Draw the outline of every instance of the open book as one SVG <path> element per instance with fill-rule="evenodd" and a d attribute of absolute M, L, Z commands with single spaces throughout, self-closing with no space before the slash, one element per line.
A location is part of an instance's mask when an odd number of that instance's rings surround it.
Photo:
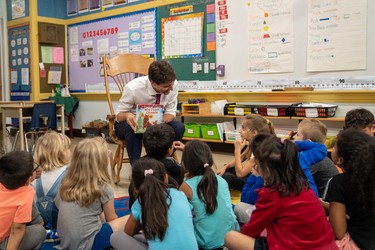
<path fill-rule="evenodd" d="M 136 111 L 136 122 L 135 133 L 144 133 L 149 126 L 162 123 L 163 119 L 164 109 L 163 110 L 163 105 L 159 104 L 137 104 Z"/>

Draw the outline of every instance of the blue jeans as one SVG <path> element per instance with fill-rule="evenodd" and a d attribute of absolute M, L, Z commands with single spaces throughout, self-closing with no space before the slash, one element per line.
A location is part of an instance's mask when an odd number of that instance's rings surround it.
<path fill-rule="evenodd" d="M 116 136 L 120 139 L 125 139 L 126 144 L 126 148 L 131 165 L 133 163 L 140 158 L 142 149 L 142 142 L 143 134 L 135 134 L 133 129 L 125 122 L 127 121 L 122 121 L 124 122 L 117 123 L 115 124 L 115 128 Z M 177 141 L 181 141 L 185 130 L 184 124 L 178 121 L 174 121 L 167 123 L 167 124 L 173 128 L 175 133 L 175 137 L 174 140 Z"/>

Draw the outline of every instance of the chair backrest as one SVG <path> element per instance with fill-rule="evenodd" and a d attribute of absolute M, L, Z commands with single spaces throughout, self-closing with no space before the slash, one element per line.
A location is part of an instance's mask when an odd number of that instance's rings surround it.
<path fill-rule="evenodd" d="M 104 73 L 106 92 L 108 102 L 111 116 L 115 114 L 113 107 L 110 93 L 109 82 L 109 78 L 112 78 L 116 84 L 121 94 L 122 94 L 125 85 L 130 81 L 138 77 L 147 75 L 149 66 L 153 62 L 142 55 L 132 54 L 121 54 L 111 58 L 104 57 L 103 63 Z"/>
<path fill-rule="evenodd" d="M 46 128 L 55 130 L 57 127 L 56 108 L 56 104 L 54 103 L 36 103 L 38 104 L 34 104 L 30 126 L 31 131 L 32 130 L 37 130 L 41 128 Z M 43 119 L 46 119 L 47 123 L 45 126 L 43 123 Z"/>

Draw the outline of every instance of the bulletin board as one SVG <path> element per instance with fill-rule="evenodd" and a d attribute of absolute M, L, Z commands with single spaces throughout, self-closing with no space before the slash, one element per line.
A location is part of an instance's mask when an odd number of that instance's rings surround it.
<path fill-rule="evenodd" d="M 10 87 L 10 96 L 11 101 L 30 100 L 30 42 L 29 25 L 25 25 L 8 29 L 8 45 L 9 49 Z"/>
<path fill-rule="evenodd" d="M 215 25 L 215 0 L 196 1 L 189 0 L 185 2 L 161 7 L 158 8 L 158 33 L 162 35 L 158 37 L 159 51 L 159 59 L 165 59 L 169 61 L 175 69 L 178 80 L 216 80 L 216 58 Z M 181 46 L 176 50 L 173 46 Z M 198 37 L 202 40 L 197 41 Z"/>
<path fill-rule="evenodd" d="M 47 23 L 38 22 L 39 40 L 39 53 L 40 63 L 44 64 L 39 66 L 39 73 L 40 89 L 40 93 L 50 93 L 55 88 L 56 84 L 61 84 L 65 85 L 67 83 L 66 74 L 66 59 L 64 58 L 65 54 L 66 45 L 65 44 L 65 29 L 64 25 L 60 25 Z M 57 80 L 52 79 L 57 70 L 61 73 Z"/>
<path fill-rule="evenodd" d="M 68 28 L 69 58 L 69 79 L 70 91 L 75 92 L 85 92 L 87 85 L 104 84 L 103 72 L 101 63 L 103 56 L 113 56 L 119 54 L 133 53 L 134 54 L 145 54 L 155 58 L 157 53 L 156 22 L 156 10 L 152 9 L 135 13 L 71 25 Z"/>

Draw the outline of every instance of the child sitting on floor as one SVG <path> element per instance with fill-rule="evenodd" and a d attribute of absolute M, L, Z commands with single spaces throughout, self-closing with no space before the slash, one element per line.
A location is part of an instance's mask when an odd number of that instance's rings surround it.
<path fill-rule="evenodd" d="M 263 178 L 265 186 L 260 189 L 256 207 L 251 216 L 250 221 L 241 228 L 241 233 L 231 231 L 225 237 L 225 246 L 232 250 L 241 249 L 331 249 L 337 249 L 334 239 L 333 231 L 326 218 L 324 211 L 312 189 L 311 189 L 299 163 L 298 149 L 296 145 L 289 140 L 282 140 L 270 134 L 258 134 L 254 138 L 251 144 L 251 149 L 254 154 L 256 163 L 255 167 L 257 171 Z M 267 234 L 266 238 L 260 236 L 266 228 Z M 305 230 L 307 226 L 310 230 Z"/>
<path fill-rule="evenodd" d="M 167 173 L 169 177 L 168 180 L 170 185 L 174 185 L 177 189 L 180 186 L 183 180 L 184 170 L 171 155 L 173 151 L 173 142 L 175 135 L 174 131 L 172 127 L 168 125 L 163 123 L 164 124 L 158 124 L 151 126 L 147 129 L 143 135 L 143 143 L 147 156 L 155 159 L 163 163 Z M 132 183 L 128 187 L 129 193 L 129 206 L 130 208 L 136 199 L 134 188 L 134 184 Z"/>
<path fill-rule="evenodd" d="M 183 193 L 172 187 L 168 187 L 168 176 L 162 163 L 154 159 L 147 157 L 143 157 L 135 163 L 132 174 L 132 178 L 137 194 L 137 199 L 131 208 L 131 213 L 128 221 L 125 227 L 125 232 L 120 232 L 114 233 L 111 237 L 111 243 L 117 250 L 128 249 L 136 250 L 147 249 L 166 249 L 195 250 L 199 248 L 194 234 L 193 219 L 190 205 L 186 197 Z M 137 235 L 137 237 L 133 238 L 142 228 L 144 237 Z"/>
<path fill-rule="evenodd" d="M 298 126 L 297 133 L 294 140 L 299 140 L 303 141 L 308 140 L 319 143 L 324 144 L 326 138 L 327 132 L 327 127 L 320 121 L 316 119 L 305 119 L 300 122 Z M 323 196 L 327 183 L 331 178 L 339 173 L 335 165 L 330 158 L 326 156 L 323 160 L 317 163 L 310 166 L 310 171 L 313 177 L 315 183 L 318 189 L 319 197 Z"/>
<path fill-rule="evenodd" d="M 329 220 L 331 224 L 340 249 L 347 249 L 348 245 L 362 249 L 375 249 L 375 187 L 374 183 L 375 177 L 375 143 L 373 138 L 368 135 L 353 128 L 342 131 L 337 137 L 337 140 L 332 153 L 332 160 L 345 172 L 332 178 L 329 184 L 325 200 L 329 202 Z"/>
<path fill-rule="evenodd" d="M 108 169 L 108 151 L 107 144 L 104 139 L 100 137 L 81 140 L 75 147 L 67 173 L 63 179 L 55 201 L 59 211 L 58 215 L 57 228 L 59 235 L 62 249 L 93 249 L 98 250 L 111 248 L 110 241 L 110 237 L 113 232 L 122 231 L 127 220 L 128 216 L 118 218 L 115 212 L 114 205 L 114 192 L 111 183 L 111 178 Z M 101 222 L 100 215 L 104 212 L 105 222 Z"/>
<path fill-rule="evenodd" d="M 32 209 L 35 192 L 29 185 L 30 181 L 35 177 L 35 171 L 38 167 L 38 164 L 34 167 L 32 155 L 24 151 L 13 151 L 6 154 L 0 158 L 0 245 L 0 249 L 39 249 L 45 240 L 46 232 L 42 225 L 38 224 L 27 225 L 32 219 Z"/>
<path fill-rule="evenodd" d="M 36 201 L 38 209 L 44 221 L 45 225 L 49 225 L 54 228 L 56 228 L 57 222 L 58 210 L 54 202 L 56 195 L 61 184 L 61 180 L 65 176 L 67 168 L 71 158 L 71 153 L 70 149 L 71 143 L 69 138 L 65 135 L 53 131 L 45 134 L 38 139 L 34 153 L 34 161 L 41 167 L 42 171 L 40 178 L 38 178 L 31 183 L 34 187 L 36 191 Z"/>
<path fill-rule="evenodd" d="M 199 247 L 203 249 L 215 249 L 224 246 L 224 237 L 227 232 L 231 230 L 239 230 L 239 226 L 233 213 L 228 185 L 224 179 L 220 176 L 215 174 L 212 168 L 213 162 L 212 153 L 208 145 L 201 141 L 190 141 L 185 145 L 182 157 L 182 165 L 187 171 L 186 178 L 180 188 L 186 195 L 193 207 L 194 218 L 193 216 L 195 233 Z"/>
<path fill-rule="evenodd" d="M 258 133 L 269 133 L 275 135 L 274 127 L 272 123 L 267 119 L 257 114 L 250 114 L 245 117 L 242 122 L 241 129 L 240 127 L 241 140 L 237 140 L 235 143 L 234 159 L 225 165 L 220 169 L 216 172 L 220 175 L 227 181 L 230 189 L 241 191 L 249 176 L 252 170 L 253 164 L 254 166 L 254 161 L 251 159 L 252 153 L 249 147 L 243 150 L 247 143 L 250 143 L 253 137 Z"/>

